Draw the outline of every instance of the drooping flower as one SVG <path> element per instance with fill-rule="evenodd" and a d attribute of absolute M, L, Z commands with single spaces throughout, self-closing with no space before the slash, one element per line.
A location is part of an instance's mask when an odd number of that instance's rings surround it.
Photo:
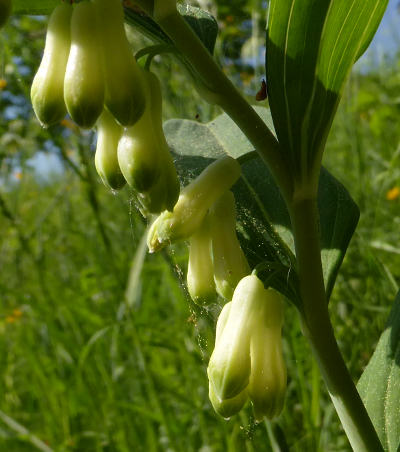
<path fill-rule="evenodd" d="M 226 156 L 217 160 L 211 164 L 195 179 L 183 189 L 175 206 L 172 212 L 168 211 L 162 212 L 152 225 L 148 234 L 148 247 L 150 252 L 154 252 L 159 250 L 169 244 L 181 240 L 188 239 L 200 226 L 208 210 L 221 195 L 228 190 L 237 180 L 240 176 L 241 172 L 240 164 L 232 157 Z"/>
<path fill-rule="evenodd" d="M 265 289 L 262 282 L 254 275 L 250 275 L 241 280 L 235 290 L 232 301 L 223 308 L 217 323 L 215 347 L 208 366 L 209 388 L 209 396 L 215 411 L 225 417 L 229 417 L 239 412 L 249 397 L 252 402 L 256 420 L 260 420 L 265 416 L 269 418 L 276 417 L 282 411 L 286 387 L 286 369 L 283 357 L 281 332 L 283 321 L 282 301 L 280 295 L 272 289 Z"/>

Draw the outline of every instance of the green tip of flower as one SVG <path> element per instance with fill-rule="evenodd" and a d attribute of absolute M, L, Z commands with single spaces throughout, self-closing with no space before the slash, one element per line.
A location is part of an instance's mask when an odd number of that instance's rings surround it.
<path fill-rule="evenodd" d="M 209 385 L 209 398 L 213 407 L 217 414 L 218 414 L 224 418 L 227 419 L 236 414 L 242 409 L 248 398 L 246 389 L 244 390 L 236 396 L 232 398 L 223 400 L 218 397 L 217 396 L 211 383 Z"/>
<path fill-rule="evenodd" d="M 256 400 L 252 400 L 253 410 L 255 420 L 259 422 L 263 420 L 265 417 L 269 419 L 273 419 L 279 416 L 282 411 L 284 404 L 285 396 L 284 392 L 281 397 L 276 397 L 270 400 L 266 400 L 260 401 Z"/>
<path fill-rule="evenodd" d="M 223 344 L 219 344 L 211 359 L 207 370 L 209 381 L 213 386 L 216 397 L 222 400 L 229 399 L 235 397 L 243 391 L 249 385 L 250 371 L 250 356 L 240 350 L 239 353 L 230 353 Z"/>

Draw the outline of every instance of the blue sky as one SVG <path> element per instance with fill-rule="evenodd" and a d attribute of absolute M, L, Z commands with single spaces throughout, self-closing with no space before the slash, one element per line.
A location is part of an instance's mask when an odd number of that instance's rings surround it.
<path fill-rule="evenodd" d="M 400 15 L 398 11 L 400 0 L 389 0 L 389 4 L 383 19 L 370 47 L 360 61 L 360 63 L 364 64 L 372 61 L 377 63 L 382 60 L 385 55 L 392 55 L 400 45 Z"/>

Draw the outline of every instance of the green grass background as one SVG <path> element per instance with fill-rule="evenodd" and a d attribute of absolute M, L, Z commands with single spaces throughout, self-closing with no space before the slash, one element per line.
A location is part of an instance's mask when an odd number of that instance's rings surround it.
<path fill-rule="evenodd" d="M 208 401 L 206 367 L 213 345 L 213 333 L 218 307 L 202 312 L 189 300 L 184 285 L 187 253 L 185 245 L 176 246 L 170 254 L 145 255 L 143 221 L 137 212 L 129 188 L 115 195 L 102 186 L 94 170 L 92 134 L 79 132 L 69 124 L 42 131 L 33 117 L 29 101 L 29 87 L 43 47 L 44 27 L 42 20 L 15 17 L 3 32 L 1 43 L 0 78 L 6 80 L 0 104 L 0 451 L 15 452 L 45 451 L 64 452 L 199 451 L 203 452 L 236 451 L 350 451 L 349 446 L 302 334 L 295 310 L 287 305 L 284 332 L 284 346 L 288 370 L 288 392 L 284 411 L 276 421 L 255 424 L 249 407 L 227 422 L 216 415 Z M 399 60 L 395 56 L 363 75 L 355 72 L 350 79 L 327 145 L 325 165 L 343 182 L 361 208 L 360 223 L 346 257 L 331 299 L 331 312 L 340 347 L 356 382 L 374 350 L 398 288 L 400 273 L 400 248 L 397 241 L 400 224 L 400 197 L 388 201 L 386 192 L 400 185 L 399 145 L 400 129 L 400 81 Z M 163 81 L 166 117 L 178 116 L 206 120 L 219 112 L 192 95 L 191 83 L 179 74 L 171 60 L 153 63 Z M 251 100 L 257 92 L 261 70 L 230 57 L 227 71 Z M 60 157 L 64 171 L 43 179 L 32 166 L 32 157 L 40 150 Z M 8 118 L 10 106 L 19 107 L 16 117 Z M 221 45 L 216 54 L 222 59 L 225 50 Z"/>

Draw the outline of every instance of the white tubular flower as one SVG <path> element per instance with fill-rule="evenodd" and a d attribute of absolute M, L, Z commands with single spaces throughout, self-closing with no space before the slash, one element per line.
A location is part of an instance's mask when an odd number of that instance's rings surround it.
<path fill-rule="evenodd" d="M 232 299 L 233 293 L 238 283 L 242 278 L 250 273 L 250 268 L 246 258 L 240 246 L 236 233 L 236 211 L 234 195 L 231 191 L 226 191 L 214 204 L 210 210 L 212 245 L 214 272 L 214 278 L 218 294 L 228 300 Z"/>
<path fill-rule="evenodd" d="M 75 4 L 72 12 L 70 30 L 71 45 L 65 70 L 64 83 L 64 98 L 67 109 L 71 117 L 80 127 L 90 129 L 95 124 L 104 107 L 104 101 L 105 81 L 103 69 L 103 62 L 101 52 L 101 29 L 98 22 L 95 5 L 87 0 Z"/>
<path fill-rule="evenodd" d="M 50 16 L 46 36 L 46 41 L 43 56 L 38 70 L 33 80 L 31 88 L 31 97 L 33 108 L 38 119 L 43 126 L 47 127 L 56 123 L 63 119 L 67 112 L 64 100 L 64 80 L 67 63 L 70 50 L 71 38 L 71 18 L 73 9 L 71 5 L 67 3 L 59 3 Z"/>
<path fill-rule="evenodd" d="M 124 129 L 118 124 L 110 113 L 105 109 L 104 109 L 96 124 L 98 133 L 97 138 L 97 143 L 95 157 L 95 165 L 97 172 L 106 186 L 112 189 L 117 190 L 121 189 L 126 183 L 119 166 L 117 153 L 118 143 Z"/>
<path fill-rule="evenodd" d="M 283 322 L 283 318 L 282 301 L 280 295 L 272 289 L 266 291 L 265 299 L 262 308 L 259 312 L 257 322 L 255 322 L 250 341 L 251 371 L 248 393 L 253 405 L 256 420 L 260 420 L 265 416 L 271 419 L 279 415 L 282 410 L 284 402 L 286 387 L 286 370 L 282 350 L 282 345 L 281 330 Z"/>
<path fill-rule="evenodd" d="M 101 31 L 99 47 L 102 59 L 105 82 L 105 95 L 104 102 L 106 107 L 119 123 L 125 127 L 131 126 L 140 118 L 144 111 L 146 103 L 145 88 L 141 75 L 141 70 L 134 57 L 124 29 L 124 13 L 122 4 L 120 0 L 93 0 Z"/>
<path fill-rule="evenodd" d="M 282 352 L 281 332 L 283 321 L 283 303 L 279 294 L 272 289 L 265 290 L 262 282 L 253 274 L 242 279 L 235 290 L 232 302 L 226 304 L 221 313 L 217 322 L 215 348 L 210 360 L 208 368 L 209 386 L 209 398 L 216 412 L 226 418 L 236 414 L 244 405 L 248 397 L 252 400 L 256 420 L 260 420 L 264 417 L 273 418 L 280 414 L 283 407 L 286 388 L 286 369 Z"/>
<path fill-rule="evenodd" d="M 220 326 L 216 344 L 208 366 L 208 376 L 216 397 L 220 400 L 230 399 L 240 394 L 248 386 L 251 368 L 250 349 L 250 343 L 254 320 L 259 310 L 259 302 L 263 301 L 261 296 L 265 290 L 262 283 L 254 274 L 242 279 L 236 287 L 226 320 L 225 315 L 221 322 L 226 324 Z"/>
<path fill-rule="evenodd" d="M 239 163 L 232 157 L 227 156 L 217 160 L 208 166 L 199 176 L 183 189 L 175 206 L 172 212 L 168 211 L 164 211 L 155 221 L 149 230 L 148 239 L 148 247 L 150 252 L 154 252 L 173 242 L 189 238 L 200 226 L 208 210 L 217 199 L 235 183 L 240 176 L 241 170 Z"/>
<path fill-rule="evenodd" d="M 189 243 L 189 259 L 187 275 L 187 285 L 189 293 L 193 301 L 200 305 L 206 305 L 216 300 L 216 293 L 213 272 L 213 265 L 211 253 L 211 244 L 209 220 L 207 215 L 201 226 L 191 237 Z"/>
<path fill-rule="evenodd" d="M 247 391 L 246 389 L 233 398 L 223 400 L 216 396 L 211 380 L 209 383 L 209 398 L 214 409 L 218 414 L 227 419 L 239 412 L 244 405 L 248 398 Z M 227 322 L 231 308 L 232 302 L 228 302 L 223 308 L 218 318 L 216 329 L 215 347 L 219 342 L 223 331 L 227 323 Z"/>

